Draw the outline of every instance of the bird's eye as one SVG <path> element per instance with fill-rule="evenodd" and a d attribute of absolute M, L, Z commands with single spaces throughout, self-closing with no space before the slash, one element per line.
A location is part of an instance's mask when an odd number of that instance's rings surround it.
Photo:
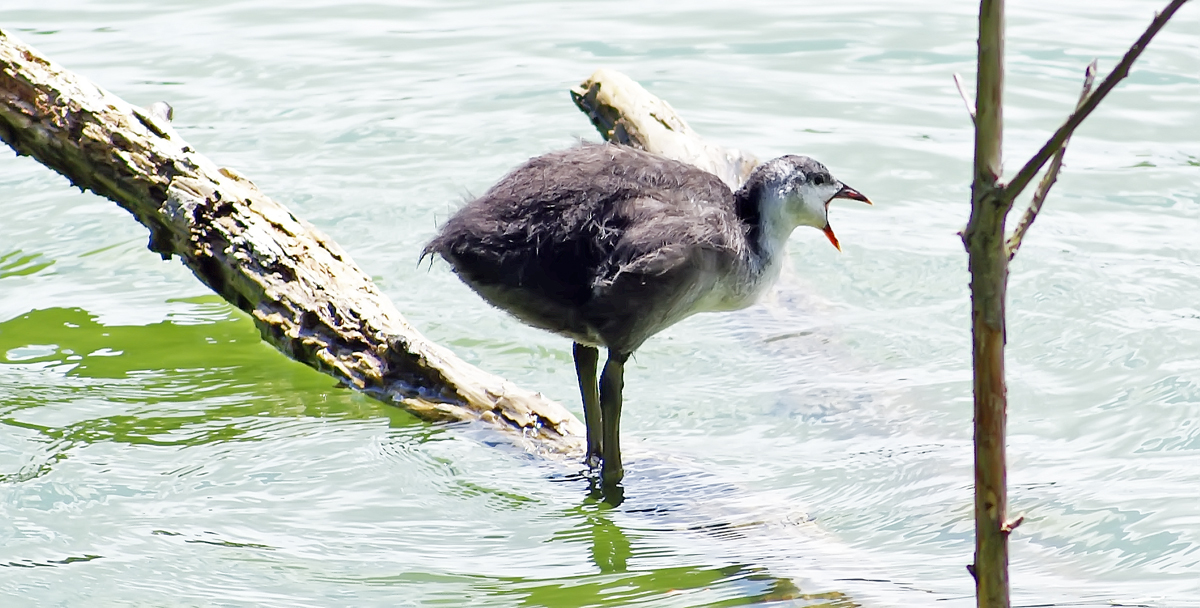
<path fill-rule="evenodd" d="M 826 181 L 826 178 L 822 175 L 818 174 L 812 177 L 812 182 L 814 185 L 819 186 L 823 185 Z"/>

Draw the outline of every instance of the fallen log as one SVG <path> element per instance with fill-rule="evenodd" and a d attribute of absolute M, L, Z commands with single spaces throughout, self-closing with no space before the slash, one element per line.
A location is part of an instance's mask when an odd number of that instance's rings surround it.
<path fill-rule="evenodd" d="M 288 356 L 333 377 L 352 388 L 429 420 L 473 422 L 503 431 L 517 445 L 542 455 L 582 455 L 583 425 L 559 404 L 476 368 L 421 336 L 332 239 L 259 191 L 250 180 L 199 155 L 170 125 L 167 110 L 138 108 L 58 66 L 0 29 L 0 137 L 19 154 L 31 156 L 79 186 L 115 201 L 150 230 L 149 248 L 166 258 L 178 257 L 207 287 L 252 317 L 266 341 Z M 680 533 L 694 533 L 750 547 L 747 563 L 805 564 L 807 570 L 829 569 L 842 575 L 829 580 L 887 581 L 881 573 L 862 577 L 862 560 L 836 567 L 841 552 L 829 553 L 793 503 L 780 508 L 765 503 L 748 510 L 743 496 L 723 481 L 669 462 L 647 461 L 646 495 L 672 497 L 684 486 L 704 509 L 668 509 Z M 570 93 L 604 138 L 669 156 L 715 172 L 735 188 L 758 162 L 751 155 L 706 143 L 665 103 L 619 72 L 599 70 Z M 772 582 L 771 599 L 822 598 L 850 604 L 854 601 L 839 590 L 807 595 L 788 577 Z M 794 538 L 792 553 L 778 554 L 780 534 Z M 594 542 L 613 544 L 607 536 Z"/>
<path fill-rule="evenodd" d="M 0 138 L 21 155 L 28 155 L 68 178 L 75 185 L 115 201 L 150 231 L 148 247 L 166 259 L 177 256 L 202 283 L 251 317 L 265 340 L 286 355 L 331 376 L 347 386 L 431 421 L 477 421 L 508 432 L 515 442 L 532 451 L 565 454 L 580 452 L 583 426 L 564 406 L 464 362 L 447 349 L 424 339 L 333 240 L 261 192 L 250 180 L 227 167 L 220 167 L 194 149 L 169 124 L 167 111 L 139 109 L 84 78 L 64 69 L 0 29 Z M 622 75 L 601 70 L 572 94 L 605 136 L 626 143 L 713 168 L 735 183 L 750 157 L 705 143 L 668 106 Z"/>
<path fill-rule="evenodd" d="M 149 248 L 167 258 L 177 256 L 207 287 L 252 317 L 264 339 L 288 356 L 336 378 L 344 384 L 430 420 L 480 420 L 529 440 L 535 448 L 564 452 L 576 450 L 583 425 L 561 405 L 468 364 L 418 333 L 332 239 L 262 193 L 252 182 L 231 169 L 219 167 L 188 144 L 162 116 L 134 106 L 51 61 L 0 30 L 0 137 L 20 155 L 29 155 L 68 178 L 75 185 L 115 201 L 150 230 Z"/>

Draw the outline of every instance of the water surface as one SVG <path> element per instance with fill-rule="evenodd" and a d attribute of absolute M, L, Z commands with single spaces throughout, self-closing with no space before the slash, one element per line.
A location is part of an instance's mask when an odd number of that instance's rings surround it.
<path fill-rule="evenodd" d="M 830 215 L 845 250 L 839 255 L 816 230 L 794 234 L 784 279 L 762 304 L 738 313 L 693 317 L 648 342 L 628 365 L 623 439 L 628 451 L 627 501 L 615 510 L 590 500 L 573 464 L 541 460 L 473 428 L 429 424 L 345 390 L 261 343 L 250 320 L 213 296 L 177 262 L 164 262 L 145 248 L 146 231 L 113 203 L 79 191 L 30 159 L 0 153 L 0 567 L 0 604 L 20 606 L 421 606 L 972 605 L 971 416 L 966 258 L 957 235 L 967 219 L 972 132 L 950 74 L 973 81 L 975 7 L 968 3 L 784 3 L 328 2 L 61 1 L 0 8 L 0 26 L 134 104 L 171 101 L 180 133 L 220 165 L 232 167 L 341 243 L 422 332 L 480 366 L 578 409 L 569 342 L 522 326 L 482 303 L 442 265 L 417 266 L 419 249 L 452 210 L 530 156 L 599 137 L 565 92 L 601 65 L 622 70 L 668 101 L 705 137 L 759 154 L 808 153 L 877 202 L 874 208 L 838 202 Z M 1200 245 L 1194 235 L 1200 212 L 1200 10 L 1187 5 L 1072 141 L 1065 171 L 1012 269 L 1009 306 L 1011 509 L 1027 518 L 1012 538 L 1013 590 L 1020 605 L 1200 607 Z M 1110 69 L 1161 4 L 1139 0 L 1010 4 L 1005 154 L 1012 173 L 1076 103 L 1083 67 L 1094 57 Z"/>

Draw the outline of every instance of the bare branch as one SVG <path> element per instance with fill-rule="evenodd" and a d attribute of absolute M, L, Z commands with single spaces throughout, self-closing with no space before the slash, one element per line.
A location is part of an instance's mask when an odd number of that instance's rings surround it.
<path fill-rule="evenodd" d="M 1069 135 L 1054 156 L 1034 195 L 1030 205 L 1026 210 L 1013 234 L 1006 243 L 1007 254 L 1010 261 L 1014 257 L 1026 233 L 1038 214 L 1052 185 L 1056 182 L 1057 176 L 1060 171 L 1069 140 Z M 1085 79 L 1076 110 L 1085 103 L 1091 93 L 1097 69 L 1097 60 L 1093 60 L 1085 70 Z"/>
<path fill-rule="evenodd" d="M 1006 200 L 1010 203 L 1024 189 L 1045 164 L 1063 145 L 1073 132 L 1119 82 L 1127 76 L 1132 65 L 1152 39 L 1187 0 L 1172 0 L 1168 6 L 1156 16 L 1142 36 L 1133 44 L 1122 59 L 1109 75 L 1105 78 L 1097 89 L 1066 121 L 1046 143 L 1004 187 Z"/>
<path fill-rule="evenodd" d="M 974 410 L 974 486 L 975 554 L 973 573 L 979 606 L 1009 607 L 1010 590 L 1008 572 L 1009 538 L 1002 530 L 1008 507 L 1006 453 L 1007 392 L 1004 373 L 1005 298 L 1008 259 L 1004 254 L 1004 219 L 1008 211 L 998 179 L 1001 173 L 1003 121 L 1002 95 L 1004 79 L 1004 0 L 982 0 L 980 4 L 976 86 L 975 152 L 971 197 L 971 215 L 964 233 L 970 272 Z"/>
<path fill-rule="evenodd" d="M 954 73 L 953 76 L 957 89 L 965 105 L 967 112 L 974 124 L 975 121 L 975 109 L 965 92 L 961 77 L 958 73 Z"/>

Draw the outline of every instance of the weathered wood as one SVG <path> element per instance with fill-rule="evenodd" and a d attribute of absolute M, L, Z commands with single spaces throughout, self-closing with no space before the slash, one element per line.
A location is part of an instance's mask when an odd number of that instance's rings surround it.
<path fill-rule="evenodd" d="M 639 84 L 622 73 L 608 69 L 599 69 L 577 87 L 571 90 L 571 95 L 576 104 L 589 118 L 605 140 L 635 147 L 688 163 L 717 175 L 732 189 L 736 190 L 760 162 L 752 155 L 740 150 L 725 148 L 705 141 L 682 119 L 668 103 L 649 93 Z"/>
<path fill-rule="evenodd" d="M 186 143 L 161 114 L 133 106 L 78 75 L 64 69 L 0 29 L 0 137 L 19 154 L 29 155 L 68 178 L 77 186 L 114 200 L 150 230 L 149 248 L 166 258 L 177 256 L 207 287 L 251 316 L 265 340 L 285 354 L 376 398 L 399 406 L 426 420 L 481 421 L 514 433 L 517 442 L 532 450 L 578 453 L 584 426 L 561 405 L 470 365 L 419 334 L 333 240 L 262 193 L 252 182 L 231 169 L 217 166 Z M 671 108 L 620 73 L 601 70 L 572 94 L 602 132 L 616 128 L 622 142 L 719 171 L 737 185 L 757 162 L 751 156 L 706 143 Z"/>
<path fill-rule="evenodd" d="M 420 335 L 333 240 L 262 193 L 253 183 L 230 169 L 217 166 L 186 143 L 170 124 L 58 66 L 8 34 L 0 30 L 0 137 L 21 155 L 30 155 L 83 188 L 116 201 L 151 231 L 149 247 L 166 258 L 177 256 L 207 286 L 252 317 L 264 339 L 285 354 L 332 376 L 347 385 L 430 420 L 480 420 L 509 431 L 529 448 L 567 453 L 579 451 L 584 426 L 561 405 L 472 366 Z"/>

